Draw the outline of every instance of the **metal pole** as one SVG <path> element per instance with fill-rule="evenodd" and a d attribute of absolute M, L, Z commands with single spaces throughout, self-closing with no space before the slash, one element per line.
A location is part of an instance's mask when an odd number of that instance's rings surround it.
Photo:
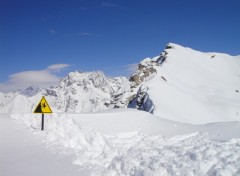
<path fill-rule="evenodd" d="M 42 125 L 41 130 L 44 130 L 44 112 L 42 115 Z"/>

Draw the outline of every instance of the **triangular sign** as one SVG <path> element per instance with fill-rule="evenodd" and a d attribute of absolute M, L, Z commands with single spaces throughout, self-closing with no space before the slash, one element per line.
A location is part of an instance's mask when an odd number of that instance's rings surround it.
<path fill-rule="evenodd" d="M 34 113 L 43 113 L 41 114 L 46 113 L 52 113 L 52 111 L 46 100 L 44 96 L 43 96 L 39 103 L 34 111 Z"/>

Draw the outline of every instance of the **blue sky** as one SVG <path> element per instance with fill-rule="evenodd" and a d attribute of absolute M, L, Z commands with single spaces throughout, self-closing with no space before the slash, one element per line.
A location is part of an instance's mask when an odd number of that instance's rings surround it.
<path fill-rule="evenodd" d="M 171 42 L 190 47 L 197 50 L 221 52 L 236 55 L 240 55 L 240 1 L 236 0 L 173 0 L 169 1 L 165 0 L 57 0 L 0 0 L 0 53 L 1 63 L 0 74 L 0 88 L 5 85 L 17 87 L 21 87 L 31 83 L 29 80 L 37 79 L 41 77 L 42 73 L 46 73 L 46 77 L 53 76 L 53 82 L 70 71 L 77 70 L 89 71 L 98 70 L 102 70 L 106 75 L 113 76 L 127 76 L 131 71 L 135 64 L 147 57 L 152 57 L 158 55 L 164 48 L 167 43 Z M 32 75 L 32 79 L 28 79 L 29 75 Z M 12 84 L 15 80 L 19 84 Z M 37 84 L 37 80 L 32 84 Z"/>

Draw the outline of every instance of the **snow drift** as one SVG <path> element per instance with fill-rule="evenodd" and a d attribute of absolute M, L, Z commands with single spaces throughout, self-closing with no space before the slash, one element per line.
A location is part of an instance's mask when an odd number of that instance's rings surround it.
<path fill-rule="evenodd" d="M 83 114 L 67 114 L 48 116 L 46 118 L 46 124 L 44 133 L 40 132 L 40 118 L 31 114 L 16 114 L 11 116 L 21 121 L 35 134 L 43 136 L 43 140 L 51 148 L 60 148 L 62 153 L 74 155 L 73 163 L 80 166 L 82 170 L 90 169 L 90 173 L 85 175 L 105 175 L 109 176 L 120 175 L 145 176 L 154 175 L 158 176 L 167 175 L 175 176 L 180 175 L 236 175 L 240 174 L 240 139 L 235 139 L 240 137 L 239 129 L 240 123 L 226 123 L 222 124 L 218 123 L 209 125 L 189 125 L 162 119 L 145 112 L 130 110 L 123 110 L 119 111 L 106 111 L 101 113 Z M 222 125 L 230 128 L 226 128 L 226 131 L 222 132 Z"/>

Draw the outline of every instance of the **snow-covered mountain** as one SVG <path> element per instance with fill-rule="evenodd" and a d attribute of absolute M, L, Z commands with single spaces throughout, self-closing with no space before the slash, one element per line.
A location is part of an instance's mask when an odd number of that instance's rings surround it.
<path fill-rule="evenodd" d="M 137 72 L 129 79 L 133 81 L 133 85 L 140 85 L 137 96 L 130 102 L 130 106 L 148 111 L 152 111 L 155 115 L 171 120 L 192 123 L 207 123 L 219 121 L 240 121 L 240 57 L 238 56 L 234 57 L 226 54 L 216 53 L 205 53 L 186 48 L 179 45 L 170 43 L 160 55 L 151 59 L 149 58 L 144 60 L 139 64 Z M 152 71 L 152 74 L 147 73 Z"/>
<path fill-rule="evenodd" d="M 114 108 L 121 101 L 118 101 L 118 95 L 124 93 L 123 86 L 130 87 L 129 81 L 123 77 L 110 78 L 105 76 L 101 71 L 91 72 L 86 72 L 74 71 L 76 72 L 71 72 L 59 82 L 59 84 L 53 87 L 46 89 L 41 89 L 35 86 L 28 87 L 27 89 L 15 92 L 11 92 L 6 94 L 0 93 L 0 112 L 5 113 L 26 113 L 33 112 L 36 105 L 38 103 L 42 96 L 46 96 L 49 103 L 54 112 L 93 112 L 101 110 L 107 110 L 111 104 L 111 108 Z"/>
<path fill-rule="evenodd" d="M 60 81 L 58 85 L 47 89 L 42 89 L 32 86 L 23 91 L 13 92 L 6 94 L 0 93 L 0 112 L 13 113 L 32 112 L 43 95 L 46 96 L 54 112 L 92 112 L 115 108 L 134 108 L 152 113 L 163 118 L 176 121 L 197 124 L 224 121 L 240 121 L 240 56 L 231 56 L 226 54 L 216 53 L 205 53 L 201 52 L 175 44 L 170 43 L 160 55 L 153 58 L 147 58 L 140 62 L 136 71 L 129 80 L 123 77 L 113 78 L 106 77 L 101 71 L 93 72 L 82 72 L 76 71 L 70 73 Z"/>
<path fill-rule="evenodd" d="M 86 73 L 78 72 L 73 72 L 69 73 L 69 75 L 62 79 L 58 85 L 55 89 L 56 93 L 56 107 L 60 110 L 66 112 L 93 112 L 101 110 L 106 110 L 111 105 L 115 102 L 115 95 L 123 92 L 120 92 L 122 85 L 129 83 L 127 79 L 122 77 L 114 78 L 108 78 L 100 71 L 95 72 L 84 72 Z"/>

